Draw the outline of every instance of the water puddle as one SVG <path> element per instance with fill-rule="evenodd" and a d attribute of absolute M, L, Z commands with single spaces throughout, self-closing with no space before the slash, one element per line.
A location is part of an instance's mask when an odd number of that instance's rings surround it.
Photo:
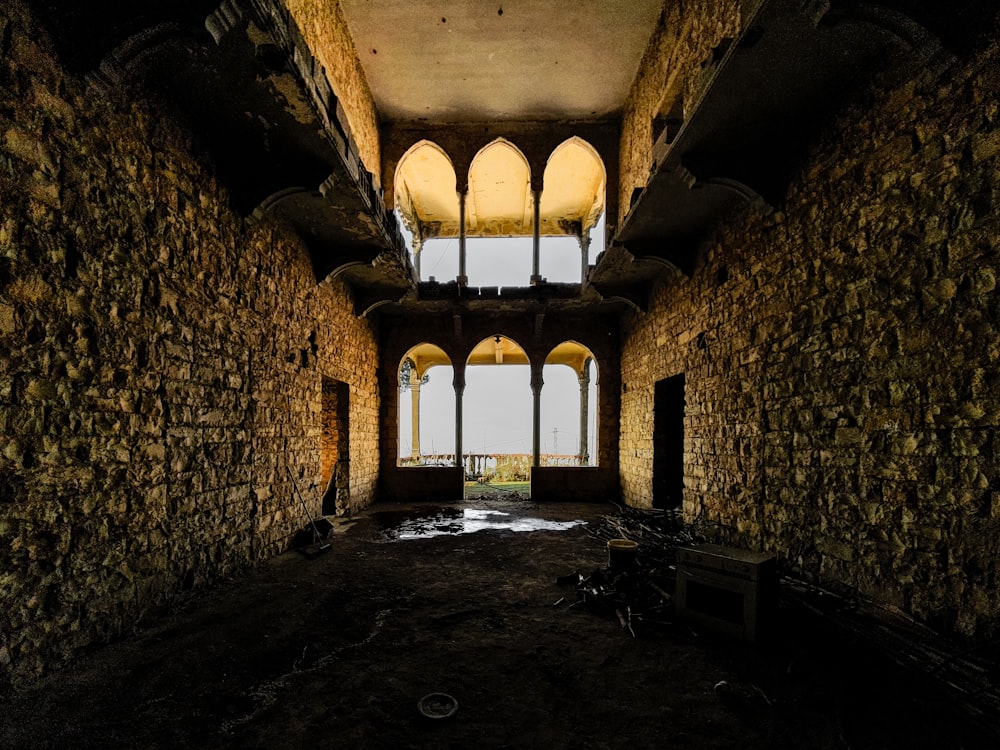
<path fill-rule="evenodd" d="M 404 512 L 394 511 L 374 514 L 383 537 L 392 540 L 420 539 L 446 535 L 470 534 L 486 530 L 504 530 L 516 532 L 549 531 L 563 531 L 587 523 L 583 520 L 557 521 L 511 514 L 500 510 L 467 508 L 438 509 L 430 515 L 425 511 Z"/>

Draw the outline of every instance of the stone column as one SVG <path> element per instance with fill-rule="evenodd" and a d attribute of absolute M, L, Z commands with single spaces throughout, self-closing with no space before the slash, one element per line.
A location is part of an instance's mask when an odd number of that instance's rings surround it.
<path fill-rule="evenodd" d="M 420 395 L 421 377 L 417 374 L 417 369 L 414 365 L 410 371 L 411 409 L 411 458 L 415 459 L 419 459 L 421 454 L 420 447 Z"/>
<path fill-rule="evenodd" d="M 542 366 L 538 365 L 532 364 L 531 383 L 531 388 L 533 396 L 532 437 L 532 466 L 536 467 L 540 466 L 540 423 L 541 393 L 543 384 L 542 371 Z"/>
<path fill-rule="evenodd" d="M 455 465 L 464 467 L 464 463 L 462 454 L 463 450 L 462 444 L 463 440 L 463 398 L 465 386 L 465 377 L 464 366 L 460 367 L 455 365 L 453 383 L 456 401 L 455 406 Z"/>
<path fill-rule="evenodd" d="M 468 280 L 466 269 L 466 208 L 467 188 L 458 193 L 459 201 L 459 269 L 457 279 L 458 285 L 462 287 L 467 286 Z"/>
<path fill-rule="evenodd" d="M 423 242 L 422 238 L 418 235 L 414 235 L 412 239 L 414 260 L 414 266 L 416 277 L 416 281 L 419 283 L 421 279 L 421 254 Z"/>
<path fill-rule="evenodd" d="M 589 466 L 588 432 L 589 412 L 590 358 L 586 358 L 581 371 L 578 375 L 580 387 L 580 423 L 579 444 L 580 466 Z"/>
<path fill-rule="evenodd" d="M 589 269 L 589 249 L 591 242 L 590 232 L 589 230 L 579 236 L 579 241 L 581 249 L 582 260 L 581 269 L 581 291 L 586 287 Z"/>
<path fill-rule="evenodd" d="M 540 208 L 541 188 L 532 187 L 533 201 L 533 240 L 532 263 L 532 272 L 530 280 L 530 284 L 533 286 L 541 283 L 540 268 Z"/>

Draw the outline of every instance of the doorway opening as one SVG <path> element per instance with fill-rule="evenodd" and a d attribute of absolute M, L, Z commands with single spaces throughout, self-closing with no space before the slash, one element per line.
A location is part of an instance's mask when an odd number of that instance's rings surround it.
<path fill-rule="evenodd" d="M 653 483 L 652 506 L 658 509 L 674 509 L 682 507 L 684 483 L 684 427 L 685 405 L 685 377 L 683 373 L 656 382 L 654 395 L 653 456 Z"/>
<path fill-rule="evenodd" d="M 347 383 L 323 376 L 322 382 L 322 395 L 321 418 L 322 422 L 321 445 L 321 480 L 325 490 L 322 503 L 322 514 L 333 515 L 348 508 L 350 492 L 349 447 L 349 387 Z"/>

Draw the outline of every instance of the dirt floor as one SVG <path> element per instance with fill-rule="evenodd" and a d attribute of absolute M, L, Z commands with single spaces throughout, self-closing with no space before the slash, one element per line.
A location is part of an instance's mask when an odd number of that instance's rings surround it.
<path fill-rule="evenodd" d="M 677 622 L 656 634 L 632 638 L 614 617 L 575 606 L 575 587 L 555 583 L 559 575 L 606 566 L 606 545 L 588 534 L 584 525 L 613 510 L 607 506 L 559 504 L 480 498 L 452 508 L 384 505 L 335 526 L 331 552 L 312 560 L 290 552 L 223 586 L 197 595 L 165 617 L 0 702 L 0 745 L 4 748 L 664 748 L 990 748 L 937 692 L 888 667 L 876 654 L 791 611 L 781 611 L 776 636 L 768 645 L 750 646 Z M 451 718 L 427 719 L 417 710 L 420 698 L 435 691 L 455 697 L 458 710 Z"/>

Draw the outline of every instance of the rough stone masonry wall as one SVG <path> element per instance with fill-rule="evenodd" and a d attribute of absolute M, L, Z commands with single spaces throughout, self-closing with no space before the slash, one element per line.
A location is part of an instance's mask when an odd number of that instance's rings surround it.
<path fill-rule="evenodd" d="M 681 95 L 685 104 L 689 105 L 697 89 L 702 64 L 711 58 L 712 49 L 727 37 L 735 37 L 739 31 L 741 18 L 740 7 L 747 4 L 744 0 L 690 0 L 680 3 L 668 0 L 647 46 L 623 109 L 620 148 L 620 178 L 617 222 L 622 222 L 630 207 L 630 199 L 634 190 L 645 186 L 649 176 L 654 142 L 653 123 L 665 95 Z"/>
<path fill-rule="evenodd" d="M 376 184 L 381 186 L 381 155 L 378 116 L 374 100 L 360 62 L 339 0 L 285 0 L 285 4 L 302 33 L 309 47 L 323 64 L 329 80 L 345 110 L 363 164 L 375 177 Z"/>
<path fill-rule="evenodd" d="M 116 637 L 187 588 L 208 584 L 283 549 L 305 520 L 284 469 L 289 465 L 318 513 L 323 374 L 351 384 L 352 501 L 362 505 L 372 499 L 377 472 L 378 410 L 375 331 L 352 316 L 349 295 L 339 284 L 316 285 L 303 247 L 272 226 L 249 226 L 228 210 L 225 196 L 193 154 L 193 142 L 155 103 L 104 100 L 77 80 L 63 75 L 20 0 L 0 5 L 0 681 L 30 677 L 95 643 Z"/>
<path fill-rule="evenodd" d="M 1000 334 L 998 190 L 1000 173 L 1000 46 L 938 74 L 928 71 L 898 87 L 872 91 L 834 122 L 778 212 L 757 210 L 729 223 L 709 245 L 704 264 L 690 280 L 673 280 L 659 287 L 648 314 L 637 316 L 627 329 L 623 353 L 621 464 L 623 491 L 629 504 L 648 507 L 651 497 L 653 388 L 659 378 L 686 373 L 685 509 L 729 526 L 743 545 L 775 551 L 796 570 L 847 584 L 942 628 L 973 637 L 1000 631 L 1000 461 Z"/>

